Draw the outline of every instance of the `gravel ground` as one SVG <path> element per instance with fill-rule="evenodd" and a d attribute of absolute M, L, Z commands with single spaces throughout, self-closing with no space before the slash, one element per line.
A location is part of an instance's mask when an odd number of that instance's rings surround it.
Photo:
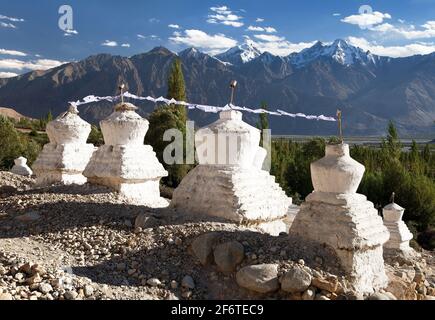
<path fill-rule="evenodd" d="M 128 204 L 108 189 L 93 185 L 75 186 L 55 186 L 44 188 L 32 188 L 33 180 L 0 171 L 0 299 L 211 299 L 240 299 L 259 298 L 291 299 L 296 297 L 280 290 L 266 296 L 240 288 L 235 281 L 235 272 L 219 272 L 214 264 L 204 266 L 192 255 L 191 244 L 198 235 L 214 231 L 219 233 L 219 242 L 237 241 L 244 246 L 244 259 L 235 271 L 247 265 L 273 263 L 279 265 L 280 274 L 294 264 L 304 264 L 308 271 L 326 278 L 336 277 L 344 289 L 347 284 L 333 255 L 326 261 L 320 258 L 321 253 L 317 247 L 307 243 L 301 244 L 284 234 L 274 237 L 260 232 L 209 218 L 180 216 L 169 209 L 154 209 Z M 433 271 L 434 259 L 430 253 L 424 253 L 427 264 L 417 267 L 425 269 L 425 294 L 430 295 L 434 286 Z M 388 267 L 389 273 L 402 278 L 411 277 L 416 265 L 393 262 Z M 142 228 L 135 227 L 135 220 L 139 215 L 146 221 Z M 186 276 L 193 278 L 193 286 L 183 283 Z M 324 296 L 336 298 L 337 294 L 323 292 Z"/>

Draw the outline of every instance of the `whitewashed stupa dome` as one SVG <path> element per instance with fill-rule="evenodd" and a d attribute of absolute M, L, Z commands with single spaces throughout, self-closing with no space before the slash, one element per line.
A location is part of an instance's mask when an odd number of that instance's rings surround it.
<path fill-rule="evenodd" d="M 314 191 L 323 192 L 345 194 L 351 194 L 356 192 L 363 176 L 365 169 L 363 165 L 350 157 L 349 149 L 349 145 L 344 143 L 338 144 L 330 144 L 326 145 L 325 157 L 315 162 L 311 163 L 311 175 Z"/>
<path fill-rule="evenodd" d="M 100 122 L 100 124 L 104 139 L 106 145 L 130 145 L 135 144 L 140 145 L 144 145 L 144 139 L 149 127 L 149 122 L 136 113 L 137 107 L 130 103 L 120 103 L 115 106 L 114 112 L 108 117 Z"/>
<path fill-rule="evenodd" d="M 391 203 L 384 207 L 383 212 L 384 221 L 391 222 L 397 222 L 402 220 L 405 209 L 395 203 Z"/>
<path fill-rule="evenodd" d="M 226 110 L 220 112 L 218 120 L 208 126 L 199 129 L 195 135 L 195 142 L 197 149 L 198 160 L 200 164 L 209 164 L 228 165 L 246 167 L 253 166 L 255 158 L 259 148 L 260 136 L 260 130 L 242 121 L 242 112 L 234 110 Z M 224 141 L 223 145 L 219 143 L 219 139 L 224 139 Z M 215 157 L 209 155 L 214 153 Z"/>
<path fill-rule="evenodd" d="M 78 114 L 79 113 L 76 106 L 70 105 L 69 109 L 65 112 L 60 115 L 54 120 L 49 122 L 46 127 L 46 132 L 48 136 L 51 143 L 58 144 L 66 144 L 70 143 L 79 144 L 85 144 L 89 135 L 91 131 L 91 125 L 79 117 Z"/>

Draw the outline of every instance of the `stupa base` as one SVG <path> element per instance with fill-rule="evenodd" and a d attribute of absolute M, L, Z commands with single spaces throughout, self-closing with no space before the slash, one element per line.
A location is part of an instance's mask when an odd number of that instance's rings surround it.
<path fill-rule="evenodd" d="M 88 178 L 88 182 L 94 184 L 102 185 L 110 188 L 118 192 L 120 197 L 128 202 L 128 203 L 146 206 L 152 208 L 163 208 L 168 206 L 169 202 L 164 198 L 160 196 L 159 184 L 159 180 L 152 180 L 140 182 L 122 182 L 118 179 L 110 178 L 98 178 L 94 177 L 92 178 Z"/>
<path fill-rule="evenodd" d="M 286 231 L 286 226 L 283 220 L 287 214 L 288 208 L 292 202 L 291 198 L 287 197 L 284 192 L 275 181 L 275 178 L 265 171 L 254 168 L 247 169 L 238 167 L 209 165 L 198 165 L 184 178 L 173 194 L 171 205 L 176 211 L 190 215 L 194 214 L 217 217 L 234 222 L 249 225 L 255 225 L 274 234 Z"/>
<path fill-rule="evenodd" d="M 362 293 L 369 293 L 387 286 L 388 282 L 384 267 L 383 252 L 383 244 L 389 239 L 389 234 L 376 210 L 371 202 L 367 201 L 366 197 L 360 194 L 341 194 L 317 192 L 313 192 L 306 199 L 295 218 L 289 231 L 290 235 L 318 243 L 320 247 L 325 245 L 333 249 L 339 259 L 342 268 L 354 286 L 355 291 Z"/>
<path fill-rule="evenodd" d="M 36 185 L 43 186 L 55 184 L 62 184 L 66 185 L 75 184 L 82 185 L 86 183 L 87 179 L 82 173 L 96 148 L 91 144 L 58 144 L 50 143 L 45 145 L 38 158 L 33 165 L 33 169 L 36 176 Z"/>
<path fill-rule="evenodd" d="M 41 186 L 46 186 L 58 184 L 63 185 L 70 185 L 74 184 L 79 185 L 83 185 L 87 182 L 87 178 L 80 173 L 76 174 L 72 173 L 56 172 L 45 172 L 39 175 L 36 180 L 36 185 Z"/>

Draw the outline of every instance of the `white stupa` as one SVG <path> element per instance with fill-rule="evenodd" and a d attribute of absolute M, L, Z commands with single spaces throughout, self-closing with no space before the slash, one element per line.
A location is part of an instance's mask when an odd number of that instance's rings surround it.
<path fill-rule="evenodd" d="M 80 118 L 76 107 L 71 105 L 68 110 L 46 125 L 46 130 L 50 143 L 46 144 L 33 165 L 33 169 L 37 178 L 37 185 L 64 184 L 82 184 L 86 183 L 86 179 L 82 174 L 92 154 L 95 150 L 95 146 L 86 143 L 88 137 L 91 130 L 91 125 Z"/>
<path fill-rule="evenodd" d="M 405 209 L 400 206 L 394 202 L 394 194 L 393 196 L 393 201 L 389 204 L 383 208 L 383 216 L 384 224 L 387 228 L 390 234 L 389 240 L 384 244 L 384 250 L 387 255 L 393 255 L 399 253 L 403 254 L 406 256 L 413 256 L 417 253 L 410 247 L 409 243 L 413 236 L 406 225 L 402 219 Z"/>
<path fill-rule="evenodd" d="M 326 153 L 325 157 L 311 164 L 311 176 L 314 190 L 306 199 L 295 218 L 289 231 L 290 236 L 295 236 L 301 240 L 308 240 L 333 249 L 341 262 L 341 266 L 352 281 L 356 291 L 363 293 L 368 293 L 387 285 L 387 278 L 385 273 L 383 255 L 383 244 L 389 239 L 389 234 L 373 204 L 367 200 L 365 196 L 356 192 L 365 171 L 364 166 L 350 157 L 348 144 L 341 143 L 326 146 Z"/>
<path fill-rule="evenodd" d="M 218 121 L 197 131 L 195 138 L 197 157 L 199 163 L 182 181 L 173 194 L 171 206 L 181 213 L 213 216 L 243 224 L 255 226 L 275 235 L 286 231 L 286 226 L 283 220 L 286 216 L 288 208 L 292 204 L 292 199 L 286 196 L 284 192 L 275 181 L 275 178 L 266 171 L 262 170 L 262 165 L 268 152 L 259 146 L 261 131 L 242 121 L 242 113 L 231 109 L 220 112 Z"/>
<path fill-rule="evenodd" d="M 151 207 L 166 207 L 168 203 L 160 194 L 159 182 L 162 177 L 167 176 L 167 172 L 158 160 L 152 147 L 144 144 L 144 139 L 149 127 L 149 122 L 134 111 L 138 108 L 130 103 L 122 102 L 115 106 L 114 112 L 107 118 L 100 122 L 105 144 L 99 147 L 88 164 L 84 172 L 89 182 L 107 186 L 116 190 L 121 195 L 133 203 L 141 204 Z"/>
<path fill-rule="evenodd" d="M 27 160 L 26 158 L 21 156 L 14 160 L 14 165 L 10 171 L 11 172 L 15 174 L 16 174 L 29 177 L 32 176 L 33 172 L 29 166 L 27 164 Z"/>

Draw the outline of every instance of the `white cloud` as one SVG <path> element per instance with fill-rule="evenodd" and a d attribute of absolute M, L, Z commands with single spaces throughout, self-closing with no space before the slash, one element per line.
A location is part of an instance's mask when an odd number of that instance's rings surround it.
<path fill-rule="evenodd" d="M 101 44 L 102 46 L 113 47 L 119 46 L 118 45 L 118 43 L 116 41 L 106 40 L 102 43 Z"/>
<path fill-rule="evenodd" d="M 242 27 L 244 24 L 243 22 L 233 21 L 225 21 L 221 22 L 221 23 L 228 26 L 232 26 L 238 28 L 238 27 Z"/>
<path fill-rule="evenodd" d="M 264 28 L 267 33 L 276 33 L 277 31 L 275 28 L 271 27 L 266 27 Z"/>
<path fill-rule="evenodd" d="M 181 36 L 181 32 L 177 31 L 174 31 L 173 34 L 175 36 Z"/>
<path fill-rule="evenodd" d="M 137 34 L 137 38 L 140 39 L 147 39 L 156 40 L 160 40 L 160 38 L 156 35 L 152 35 L 146 36 L 141 34 Z"/>
<path fill-rule="evenodd" d="M 266 27 L 254 26 L 250 25 L 247 29 L 247 31 L 262 32 L 272 33 L 276 33 L 278 31 L 275 28 L 271 27 Z"/>
<path fill-rule="evenodd" d="M 341 16 L 341 13 L 333 13 L 333 16 Z"/>
<path fill-rule="evenodd" d="M 168 39 L 179 44 L 183 44 L 194 47 L 204 49 L 207 53 L 214 54 L 224 51 L 228 49 L 237 45 L 237 41 L 222 34 L 210 35 L 203 31 L 199 30 L 191 29 L 193 30 L 185 30 L 183 35 L 175 35 Z"/>
<path fill-rule="evenodd" d="M 0 14 L 0 20 L 7 20 L 13 22 L 24 22 L 25 20 L 21 18 L 10 17 L 3 15 Z"/>
<path fill-rule="evenodd" d="M 21 22 L 25 21 L 25 20 L 21 18 L 11 17 L 3 15 L 0 14 L 0 20 L 4 20 L 9 21 L 9 22 L 5 22 L 1 21 L 0 23 L 0 27 L 7 28 L 15 29 L 18 27 L 14 24 L 10 22 L 15 22 Z"/>
<path fill-rule="evenodd" d="M 121 47 L 124 47 L 129 48 L 130 46 L 130 44 L 128 43 L 125 43 L 121 44 Z"/>
<path fill-rule="evenodd" d="M 77 35 L 78 33 L 78 31 L 73 29 L 66 29 L 68 30 L 64 30 L 64 36 L 68 36 Z"/>
<path fill-rule="evenodd" d="M 0 54 L 5 55 L 22 56 L 27 56 L 27 54 L 23 52 L 14 50 L 0 49 Z"/>
<path fill-rule="evenodd" d="M 6 28 L 10 28 L 15 29 L 17 28 L 14 24 L 10 23 L 0 22 L 0 26 Z"/>
<path fill-rule="evenodd" d="M 171 28 L 176 29 L 180 29 L 180 26 L 177 24 L 169 24 L 168 27 Z"/>
<path fill-rule="evenodd" d="M 262 18 L 258 18 L 257 17 L 256 22 L 264 22 L 264 19 Z"/>
<path fill-rule="evenodd" d="M 154 17 L 152 18 L 151 18 L 148 20 L 150 24 L 151 23 L 159 23 L 160 21 L 160 20 Z"/>
<path fill-rule="evenodd" d="M 254 37 L 263 41 L 270 42 L 277 42 L 285 40 L 285 38 L 283 37 L 279 37 L 274 35 L 260 34 L 255 34 Z"/>
<path fill-rule="evenodd" d="M 210 10 L 216 12 L 220 14 L 230 14 L 233 12 L 226 6 L 222 6 L 218 7 L 211 7 Z"/>
<path fill-rule="evenodd" d="M 386 34 L 391 37 L 392 36 L 397 36 L 402 37 L 409 40 L 420 39 L 426 39 L 435 37 L 435 21 L 428 21 L 422 25 L 420 29 L 416 29 L 414 25 L 402 26 L 398 27 L 388 23 L 381 24 L 370 28 L 370 30 Z"/>
<path fill-rule="evenodd" d="M 0 72 L 0 78 L 9 78 L 18 76 L 18 74 L 10 72 Z"/>
<path fill-rule="evenodd" d="M 361 28 L 368 28 L 368 27 L 382 23 L 385 19 L 391 19 L 391 15 L 387 13 L 383 13 L 378 11 L 374 11 L 374 12 L 365 13 L 361 13 L 357 15 L 353 15 L 345 17 L 346 18 L 341 19 L 341 21 L 349 24 L 357 25 Z"/>
<path fill-rule="evenodd" d="M 299 52 L 304 49 L 310 47 L 316 43 L 316 41 L 305 43 L 306 42 L 294 43 L 290 42 L 284 39 L 280 41 L 276 41 L 272 42 L 268 41 L 258 41 L 252 40 L 249 36 L 245 36 L 246 42 L 251 44 L 262 52 L 269 52 L 272 54 L 279 56 L 286 56 L 290 54 L 290 53 Z"/>
<path fill-rule="evenodd" d="M 263 27 L 255 26 L 250 25 L 247 29 L 247 31 L 262 32 L 264 32 L 265 31 Z"/>
<path fill-rule="evenodd" d="M 394 58 L 399 57 L 406 57 L 415 55 L 420 54 L 429 54 L 435 51 L 435 43 L 424 43 L 424 42 L 408 44 L 401 46 L 385 46 L 372 42 L 370 42 L 364 38 L 352 37 L 348 37 L 348 42 L 353 45 L 359 47 L 364 50 L 368 50 L 376 55 L 392 57 Z"/>
<path fill-rule="evenodd" d="M 26 69 L 35 70 L 45 70 L 56 67 L 65 63 L 60 61 L 48 59 L 39 59 L 35 61 L 24 61 L 16 59 L 0 59 L 0 69 L 13 70 L 22 70 Z"/>
<path fill-rule="evenodd" d="M 240 20 L 244 17 L 239 16 L 235 14 L 226 6 L 221 6 L 219 7 L 211 7 L 210 10 L 214 13 L 208 15 L 207 23 L 214 24 L 221 24 L 229 26 L 237 27 L 241 27 L 245 24 Z"/>

